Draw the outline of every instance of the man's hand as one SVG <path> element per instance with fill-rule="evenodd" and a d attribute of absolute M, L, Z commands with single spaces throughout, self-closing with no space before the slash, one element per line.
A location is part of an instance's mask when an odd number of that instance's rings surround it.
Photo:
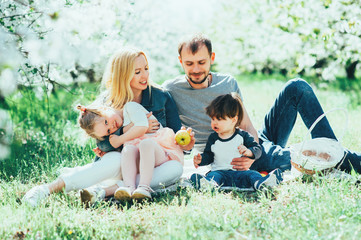
<path fill-rule="evenodd" d="M 200 163 L 201 163 L 202 157 L 199 153 L 196 155 L 195 154 L 193 161 L 195 169 L 196 168 L 198 168 Z"/>
<path fill-rule="evenodd" d="M 102 157 L 106 152 L 101 151 L 99 148 L 100 147 L 97 147 L 91 150 L 95 151 L 94 152 L 98 157 Z"/>
<path fill-rule="evenodd" d="M 109 141 L 112 146 L 112 147 L 117 148 L 121 146 L 123 144 L 121 136 L 114 135 L 110 135 L 109 137 Z"/>
<path fill-rule="evenodd" d="M 193 147 L 195 143 L 194 132 L 193 133 L 192 128 L 187 128 L 187 130 L 186 131 L 190 134 L 191 138 L 191 140 L 189 144 L 187 145 L 179 145 L 183 151 L 188 151 L 192 150 Z M 183 130 L 185 130 L 186 129 L 183 125 L 181 128 Z"/>
<path fill-rule="evenodd" d="M 157 119 L 148 119 L 152 116 L 152 112 L 149 112 L 147 115 L 149 126 L 146 133 L 154 133 L 160 128 L 160 124 Z"/>
<path fill-rule="evenodd" d="M 243 145 L 239 145 L 238 148 L 240 154 L 247 157 L 253 158 L 254 156 L 254 155 L 251 150 L 250 150 L 246 147 Z"/>
<path fill-rule="evenodd" d="M 251 159 L 247 157 L 243 156 L 241 157 L 232 159 L 231 165 L 235 165 L 233 167 L 233 169 L 244 171 L 249 169 L 254 162 L 256 160 L 252 159 Z"/>

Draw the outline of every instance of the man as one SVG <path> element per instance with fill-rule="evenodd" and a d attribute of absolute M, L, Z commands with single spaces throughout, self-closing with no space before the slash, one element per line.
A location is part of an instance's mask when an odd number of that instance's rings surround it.
<path fill-rule="evenodd" d="M 228 75 L 218 73 L 210 72 L 211 65 L 215 62 L 215 54 L 212 50 L 211 40 L 203 35 L 199 34 L 186 39 L 179 44 L 178 50 L 180 63 L 186 74 L 178 77 L 173 80 L 169 80 L 164 83 L 163 87 L 170 92 L 176 103 L 182 124 L 193 129 L 196 140 L 195 149 L 203 149 L 208 137 L 212 131 L 209 117 L 205 114 L 205 107 L 218 95 L 236 92 L 242 97 L 241 92 L 235 79 Z M 235 169 L 240 170 L 246 170 L 251 169 L 261 171 L 270 171 L 276 168 L 286 170 L 291 168 L 290 159 L 290 153 L 289 149 L 285 148 L 287 141 L 292 130 L 298 113 L 300 114 L 306 126 L 309 128 L 312 124 L 323 112 L 322 108 L 310 85 L 302 79 L 289 80 L 281 91 L 270 111 L 265 117 L 263 127 L 257 133 L 247 113 L 245 105 L 243 105 L 245 116 L 239 127 L 244 130 L 248 131 L 262 146 L 262 157 L 256 161 L 247 157 L 234 158 L 231 162 Z M 361 172 L 361 154 L 345 150 L 347 154 L 345 161 L 341 164 L 340 169 L 350 172 L 353 167 L 357 172 Z M 336 138 L 326 118 L 323 118 L 311 132 L 312 138 L 325 137 L 336 139 Z"/>

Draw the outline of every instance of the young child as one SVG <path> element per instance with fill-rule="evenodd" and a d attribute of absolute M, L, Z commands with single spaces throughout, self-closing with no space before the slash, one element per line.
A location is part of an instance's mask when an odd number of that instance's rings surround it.
<path fill-rule="evenodd" d="M 113 147 L 119 149 L 123 147 L 122 156 L 121 170 L 125 187 L 120 187 L 115 191 L 114 196 L 117 200 L 126 200 L 132 198 L 138 199 L 147 198 L 151 198 L 151 194 L 152 190 L 149 186 L 153 175 L 154 168 L 169 160 L 177 160 L 183 164 L 183 150 L 174 142 L 174 133 L 172 129 L 161 127 L 155 134 L 146 134 L 148 127 L 147 109 L 135 102 L 129 102 L 124 105 L 123 112 L 108 108 L 88 108 L 81 106 L 77 106 L 81 111 L 81 115 L 79 119 L 80 126 L 92 137 L 100 140 L 109 135 L 110 142 Z M 133 123 L 132 127 L 124 133 L 122 129 L 118 130 L 120 127 L 129 125 Z M 139 171 L 141 180 L 136 188 L 136 176 Z M 117 132 L 119 134 L 112 135 Z M 149 117 L 154 119 L 154 116 Z"/>
<path fill-rule="evenodd" d="M 198 174 L 191 175 L 191 181 L 195 184 L 196 188 L 204 188 L 222 186 L 233 186 L 241 188 L 248 188 L 252 187 L 257 190 L 264 186 L 274 186 L 283 180 L 280 169 L 274 170 L 264 177 L 258 172 L 253 170 L 241 171 L 237 171 L 232 168 L 231 162 L 233 158 L 243 156 L 251 158 L 256 161 L 261 156 L 262 152 L 261 147 L 249 133 L 238 128 L 243 118 L 243 114 L 242 101 L 237 93 L 221 95 L 214 99 L 206 109 L 206 113 L 211 119 L 211 127 L 215 132 L 210 135 L 203 153 L 195 155 L 193 161 L 195 167 L 211 164 L 212 168 L 210 172 L 205 176 Z"/>

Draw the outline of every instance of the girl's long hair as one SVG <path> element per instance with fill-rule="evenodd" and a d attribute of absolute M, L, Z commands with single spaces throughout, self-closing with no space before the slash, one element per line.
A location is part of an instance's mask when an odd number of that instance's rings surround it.
<path fill-rule="evenodd" d="M 117 52 L 111 57 L 108 63 L 102 79 L 102 85 L 107 91 L 107 104 L 116 109 L 121 109 L 128 102 L 133 100 L 134 96 L 133 92 L 130 86 L 130 83 L 135 74 L 135 60 L 138 56 L 143 55 L 148 63 L 145 53 L 139 50 L 132 48 L 128 48 Z M 148 80 L 148 85 L 150 84 Z"/>

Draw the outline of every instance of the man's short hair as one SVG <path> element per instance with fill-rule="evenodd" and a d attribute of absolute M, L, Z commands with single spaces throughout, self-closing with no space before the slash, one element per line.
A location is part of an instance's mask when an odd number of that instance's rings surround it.
<path fill-rule="evenodd" d="M 202 45 L 204 45 L 206 46 L 210 56 L 212 55 L 212 46 L 211 41 L 206 35 L 199 33 L 197 34 L 188 36 L 181 41 L 178 46 L 178 52 L 181 57 L 182 48 L 189 48 L 192 53 L 193 54 L 197 53 L 197 52 Z"/>

